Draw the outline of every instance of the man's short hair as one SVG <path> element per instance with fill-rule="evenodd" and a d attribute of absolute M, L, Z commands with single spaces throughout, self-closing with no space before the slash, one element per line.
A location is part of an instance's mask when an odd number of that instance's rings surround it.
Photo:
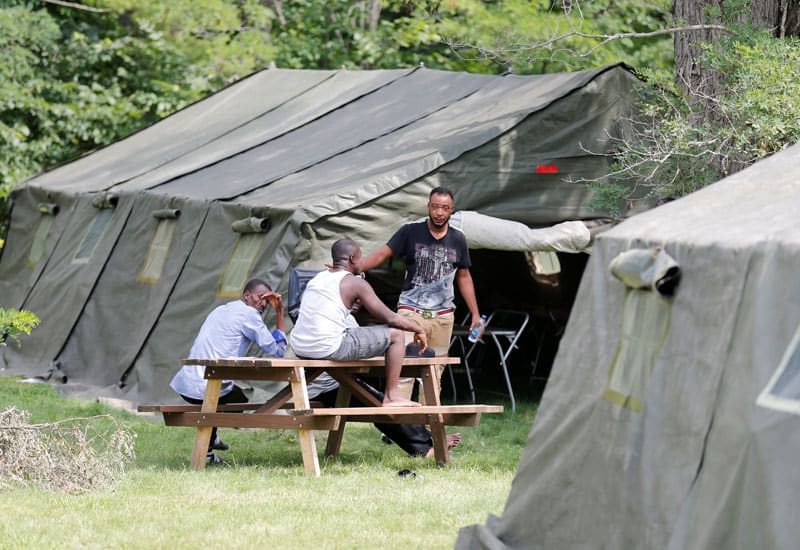
<path fill-rule="evenodd" d="M 348 261 L 350 257 L 358 250 L 359 246 L 353 239 L 347 238 L 342 238 L 333 243 L 331 250 L 331 256 L 334 263 L 338 261 Z"/>
<path fill-rule="evenodd" d="M 266 287 L 268 291 L 272 291 L 272 289 L 269 284 L 268 284 L 263 280 L 259 278 L 251 278 L 246 284 L 242 292 L 242 294 L 249 291 L 251 292 L 257 287 L 262 285 Z"/>
<path fill-rule="evenodd" d="M 429 195 L 429 200 L 435 195 L 448 195 L 454 202 L 454 197 L 452 191 L 445 187 L 439 186 L 432 189 Z"/>

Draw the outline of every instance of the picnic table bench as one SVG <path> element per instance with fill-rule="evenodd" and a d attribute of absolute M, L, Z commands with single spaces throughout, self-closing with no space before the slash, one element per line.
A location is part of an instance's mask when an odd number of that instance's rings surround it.
<path fill-rule="evenodd" d="M 352 361 L 236 357 L 222 359 L 192 358 L 182 359 L 182 365 L 205 365 L 205 377 L 208 381 L 202 405 L 139 405 L 138 410 L 144 412 L 160 412 L 167 426 L 197 427 L 197 432 L 191 459 L 192 468 L 203 471 L 212 427 L 297 429 L 305 471 L 308 475 L 319 476 L 320 470 L 313 430 L 327 430 L 329 434 L 326 447 L 326 456 L 338 456 L 346 422 L 423 423 L 430 426 L 436 463 L 441 466 L 449 464 L 445 425 L 476 426 L 482 413 L 496 413 L 504 411 L 502 406 L 474 404 L 441 406 L 436 386 L 435 364 L 458 364 L 459 357 L 406 357 L 403 361 L 402 375 L 422 379 L 422 391 L 428 405 L 417 407 L 385 407 L 355 379 L 359 376 L 384 376 L 385 364 L 383 357 Z M 286 386 L 264 403 L 218 404 L 222 380 L 258 380 L 286 382 Z M 331 408 L 319 407 L 308 398 L 307 384 L 324 372 L 335 378 L 340 384 L 335 406 Z M 357 397 L 364 407 L 349 407 L 351 396 Z"/>

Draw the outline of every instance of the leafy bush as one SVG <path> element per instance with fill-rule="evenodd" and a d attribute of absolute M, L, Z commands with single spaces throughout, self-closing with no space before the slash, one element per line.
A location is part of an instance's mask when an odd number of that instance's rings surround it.
<path fill-rule="evenodd" d="M 6 345 L 9 338 L 16 341 L 19 334 L 30 334 L 31 330 L 40 324 L 40 319 L 32 312 L 25 310 L 20 311 L 0 308 L 0 346 Z"/>

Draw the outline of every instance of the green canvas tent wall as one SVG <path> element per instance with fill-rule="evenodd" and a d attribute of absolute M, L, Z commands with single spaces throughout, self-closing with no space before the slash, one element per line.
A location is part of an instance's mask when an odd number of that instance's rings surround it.
<path fill-rule="evenodd" d="M 462 528 L 456 548 L 494 548 L 786 549 L 796 548 L 800 537 L 800 467 L 800 347 L 800 232 L 796 226 L 800 203 L 800 145 L 795 145 L 696 193 L 635 216 L 597 238 L 542 401 L 501 518 L 490 516 L 486 524 Z M 656 258 L 670 257 L 682 275 L 673 298 L 662 295 L 652 284 L 660 271 Z M 649 259 L 638 278 L 618 273 L 619 262 L 632 254 Z"/>
<path fill-rule="evenodd" d="M 14 191 L 9 234 L 0 261 L 0 306 L 30 309 L 42 318 L 41 326 L 15 346 L 3 348 L 1 365 L 9 373 L 41 374 L 57 364 L 70 381 L 120 389 L 131 399 L 175 399 L 167 384 L 207 313 L 218 304 L 237 297 L 246 278 L 258 275 L 285 293 L 290 267 L 323 267 L 332 240 L 347 234 L 369 251 L 382 244 L 403 222 L 424 216 L 428 191 L 437 184 L 452 187 L 460 208 L 535 227 L 607 215 L 587 207 L 589 192 L 581 181 L 607 172 L 607 158 L 587 152 L 605 152 L 627 106 L 635 77 L 621 64 L 592 71 L 536 76 L 492 76 L 418 69 L 378 71 L 313 71 L 270 69 L 255 74 L 127 138 L 26 181 Z"/>

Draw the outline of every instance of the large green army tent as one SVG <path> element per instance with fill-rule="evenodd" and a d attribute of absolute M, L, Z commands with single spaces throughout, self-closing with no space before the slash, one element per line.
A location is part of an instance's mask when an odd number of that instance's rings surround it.
<path fill-rule="evenodd" d="M 501 517 L 490 516 L 486 524 L 462 528 L 456 548 L 525 548 L 546 549 L 583 548 L 694 549 L 794 549 L 800 539 L 800 467 L 800 348 L 800 232 L 796 226 L 800 203 L 800 145 L 795 145 L 698 192 L 633 217 L 597 238 L 515 479 Z"/>
<path fill-rule="evenodd" d="M 583 181 L 606 173 L 608 160 L 600 154 L 614 146 L 608 135 L 616 133 L 636 78 L 621 64 L 590 71 L 536 76 L 495 76 L 416 69 L 369 71 L 314 71 L 271 69 L 258 72 L 118 142 L 32 178 L 14 190 L 10 228 L 0 262 L 0 307 L 32 309 L 43 321 L 20 345 L 3 347 L 0 365 L 6 372 L 33 375 L 56 371 L 72 382 L 117 389 L 132 400 L 175 398 L 167 384 L 207 313 L 218 304 L 237 297 L 247 277 L 260 276 L 285 293 L 291 267 L 323 267 L 332 240 L 348 234 L 368 251 L 383 243 L 401 223 L 424 216 L 428 190 L 439 184 L 453 188 L 459 208 L 533 227 L 606 215 L 586 206 L 590 195 Z"/>

